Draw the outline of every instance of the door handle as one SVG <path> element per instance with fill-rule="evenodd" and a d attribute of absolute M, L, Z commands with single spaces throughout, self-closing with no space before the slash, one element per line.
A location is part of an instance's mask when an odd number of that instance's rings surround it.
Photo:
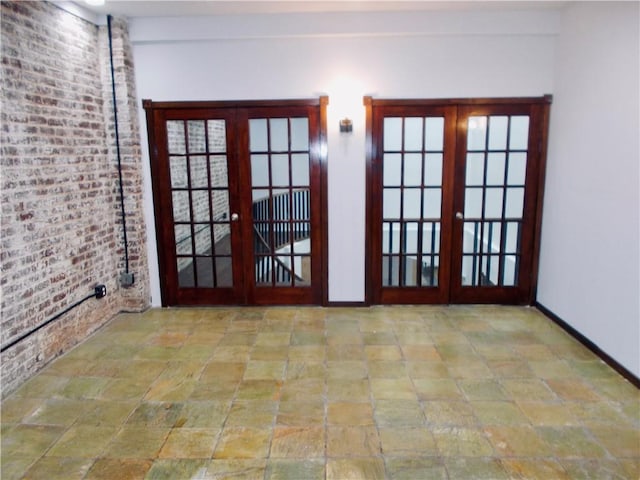
<path fill-rule="evenodd" d="M 455 217 L 456 219 L 460 220 L 464 219 L 464 216 L 462 212 L 456 212 Z"/>
<path fill-rule="evenodd" d="M 231 217 L 231 221 L 233 222 L 237 222 L 239 219 L 239 215 L 236 213 L 232 213 Z"/>

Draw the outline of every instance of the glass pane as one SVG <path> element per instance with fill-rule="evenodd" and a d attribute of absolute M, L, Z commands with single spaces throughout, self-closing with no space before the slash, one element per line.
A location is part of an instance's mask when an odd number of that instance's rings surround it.
<path fill-rule="evenodd" d="M 293 191 L 293 218 L 299 220 L 306 220 L 310 218 L 309 192 L 308 188 L 303 190 L 297 190 Z"/>
<path fill-rule="evenodd" d="M 249 132 L 250 152 L 263 152 L 268 151 L 267 123 L 267 119 L 249 119 Z"/>
<path fill-rule="evenodd" d="M 488 146 L 489 150 L 505 150 L 507 143 L 508 116 L 491 116 L 489 120 L 489 139 Z"/>
<path fill-rule="evenodd" d="M 501 244 L 501 222 L 486 222 L 484 230 L 484 241 L 485 249 L 493 253 L 497 253 L 500 252 Z"/>
<path fill-rule="evenodd" d="M 383 147 L 384 151 L 398 151 L 402 150 L 402 118 L 395 118 L 390 117 L 384 118 L 383 133 Z"/>
<path fill-rule="evenodd" d="M 508 172 L 508 176 L 507 180 L 509 185 L 524 185 L 526 176 L 526 163 L 527 153 L 510 153 L 509 156 Z"/>
<path fill-rule="evenodd" d="M 252 189 L 252 197 L 254 214 L 254 218 L 264 219 L 269 217 L 269 202 L 265 200 L 270 197 L 269 189 Z M 260 205 L 256 205 L 259 201 Z"/>
<path fill-rule="evenodd" d="M 383 255 L 382 258 L 382 282 L 383 286 L 399 286 L 399 256 L 389 256 Z"/>
<path fill-rule="evenodd" d="M 251 172 L 252 186 L 269 186 L 269 174 L 268 155 L 263 155 L 251 154 Z"/>
<path fill-rule="evenodd" d="M 188 137 L 189 153 L 206 153 L 205 130 L 205 121 L 201 120 L 189 120 L 187 123 Z"/>
<path fill-rule="evenodd" d="M 176 248 L 176 255 L 189 255 L 192 253 L 191 230 L 190 225 L 180 224 L 174 225 Z"/>
<path fill-rule="evenodd" d="M 511 116 L 511 123 L 509 147 L 512 150 L 526 150 L 528 145 L 529 116 Z"/>
<path fill-rule="evenodd" d="M 184 121 L 166 121 L 167 134 L 168 150 L 169 154 L 186 154 L 185 141 Z"/>
<path fill-rule="evenodd" d="M 170 157 L 170 164 L 171 186 L 173 188 L 187 188 L 187 163 L 185 157 Z"/>
<path fill-rule="evenodd" d="M 468 118 L 467 139 L 467 150 L 485 150 L 486 138 L 487 117 L 483 116 L 473 116 Z"/>
<path fill-rule="evenodd" d="M 404 238 L 403 253 L 416 255 L 418 252 L 418 228 L 419 224 L 416 222 L 406 222 L 404 230 Z"/>
<path fill-rule="evenodd" d="M 272 230 L 269 223 L 263 222 L 254 222 L 254 252 L 263 254 L 267 253 L 271 251 L 270 244 L 272 236 Z"/>
<path fill-rule="evenodd" d="M 482 210 L 482 188 L 465 188 L 465 203 L 464 218 L 480 218 Z"/>
<path fill-rule="evenodd" d="M 504 265 L 503 280 L 502 284 L 505 286 L 515 286 L 517 283 L 517 255 L 508 255 L 504 257 Z"/>
<path fill-rule="evenodd" d="M 484 180 L 484 153 L 468 153 L 466 159 L 466 185 L 482 185 Z"/>
<path fill-rule="evenodd" d="M 519 222 L 506 222 L 506 230 L 505 249 L 504 253 L 518 253 L 519 233 Z"/>
<path fill-rule="evenodd" d="M 297 186 L 309 186 L 310 182 L 309 177 L 309 154 L 293 154 L 291 158 L 292 166 L 291 164 L 292 174 L 292 185 Z"/>
<path fill-rule="evenodd" d="M 515 188 L 508 188 L 507 191 L 505 213 L 506 218 L 522 218 L 523 214 L 524 188 L 517 187 Z"/>
<path fill-rule="evenodd" d="M 257 256 L 256 259 L 255 269 L 256 277 L 256 284 L 261 285 L 271 284 L 272 278 L 272 268 L 273 262 L 271 257 L 267 256 Z"/>
<path fill-rule="evenodd" d="M 198 222 L 206 222 L 210 220 L 209 213 L 209 196 L 208 191 L 204 190 L 198 190 L 192 191 L 193 213 L 193 221 Z"/>
<path fill-rule="evenodd" d="M 220 155 L 210 156 L 211 180 L 211 187 L 227 187 L 228 185 L 227 160 L 226 156 Z"/>
<path fill-rule="evenodd" d="M 212 153 L 219 153 L 226 152 L 226 141 L 225 120 L 207 120 L 209 152 Z"/>
<path fill-rule="evenodd" d="M 506 154 L 504 153 L 488 153 L 487 158 L 487 185 L 503 185 L 505 180 L 504 176 L 505 172 Z"/>
<path fill-rule="evenodd" d="M 400 219 L 400 189 L 383 188 L 383 218 L 388 219 Z"/>
<path fill-rule="evenodd" d="M 217 287 L 233 287 L 233 281 L 232 262 L 231 257 L 225 257 L 214 257 L 214 263 L 215 261 Z"/>
<path fill-rule="evenodd" d="M 442 186 L 442 171 L 443 155 L 438 153 L 434 154 L 425 154 L 425 161 L 424 184 L 428 186 Z"/>
<path fill-rule="evenodd" d="M 187 191 L 172 191 L 173 214 L 173 218 L 174 222 L 188 222 L 191 220 L 190 215 L 189 196 Z"/>
<path fill-rule="evenodd" d="M 272 186 L 289 186 L 289 159 L 288 155 L 272 155 L 271 158 L 272 180 Z"/>
<path fill-rule="evenodd" d="M 211 257 L 196 257 L 197 275 L 197 281 L 198 287 L 210 288 L 214 286 L 213 275 L 213 262 Z"/>
<path fill-rule="evenodd" d="M 485 218 L 501 218 L 502 216 L 503 188 L 486 188 L 485 205 Z"/>
<path fill-rule="evenodd" d="M 383 159 L 383 186 L 397 186 L 401 185 L 401 154 L 393 154 L 385 153 Z"/>
<path fill-rule="evenodd" d="M 479 243 L 480 235 L 480 222 L 464 222 L 463 239 L 463 253 L 475 253 L 479 252 L 480 247 Z"/>
<path fill-rule="evenodd" d="M 444 124 L 444 118 L 440 117 L 425 118 L 425 149 L 429 151 L 443 151 Z"/>
<path fill-rule="evenodd" d="M 274 259 L 273 265 L 274 267 L 274 273 L 275 281 L 277 285 L 284 286 L 291 285 L 292 281 L 292 264 L 291 257 L 287 256 L 279 256 Z"/>
<path fill-rule="evenodd" d="M 404 150 L 409 151 L 422 151 L 423 118 L 405 118 L 404 133 Z"/>
<path fill-rule="evenodd" d="M 477 285 L 475 277 L 477 276 L 477 256 L 465 255 L 462 259 L 462 273 L 461 284 L 464 286 L 473 286 Z"/>
<path fill-rule="evenodd" d="M 187 288 L 195 286 L 193 263 L 193 257 L 177 257 L 178 283 L 179 287 Z"/>
<path fill-rule="evenodd" d="M 405 154 L 404 159 L 404 186 L 420 186 L 422 177 L 422 154 Z"/>
<path fill-rule="evenodd" d="M 499 271 L 499 255 L 493 255 L 488 258 L 487 266 L 487 270 L 486 274 L 491 285 L 498 285 L 499 283 L 498 279 Z"/>
<path fill-rule="evenodd" d="M 272 206 L 272 216 L 273 220 L 285 221 L 290 219 L 289 208 L 289 191 L 285 189 L 273 189 Z"/>
<path fill-rule="evenodd" d="M 400 253 L 400 238 L 399 223 L 387 222 L 383 222 L 382 241 L 383 245 L 382 250 L 383 254 L 388 253 Z"/>
<path fill-rule="evenodd" d="M 212 190 L 211 193 L 211 197 L 213 216 L 213 221 L 224 221 L 230 219 L 229 212 L 229 196 L 227 190 Z"/>
<path fill-rule="evenodd" d="M 404 190 L 404 207 L 403 215 L 405 219 L 417 219 L 421 218 L 421 190 L 413 188 L 414 189 L 408 189 L 408 188 Z"/>
<path fill-rule="evenodd" d="M 307 151 L 309 148 L 309 143 L 308 118 L 290 118 L 291 138 L 291 151 Z"/>
<path fill-rule="evenodd" d="M 296 228 L 295 230 L 294 237 L 293 252 L 298 255 L 303 254 L 307 254 L 311 253 L 310 230 L 310 223 L 298 223 L 294 224 Z"/>
<path fill-rule="evenodd" d="M 312 278 L 311 271 L 311 256 L 307 255 L 302 256 L 293 256 L 294 271 L 296 276 L 294 279 L 294 286 L 308 286 L 311 282 Z"/>
<path fill-rule="evenodd" d="M 441 216 L 441 188 L 430 188 L 424 190 L 424 209 L 423 218 L 428 219 L 439 219 Z"/>
<path fill-rule="evenodd" d="M 209 224 L 205 224 L 203 225 L 195 225 L 195 235 L 196 255 L 211 255 L 211 233 Z"/>
<path fill-rule="evenodd" d="M 208 177 L 207 160 L 206 156 L 190 156 L 191 184 L 191 188 L 206 188 L 208 185 Z"/>
<path fill-rule="evenodd" d="M 438 254 L 440 249 L 439 250 L 440 239 L 439 241 L 440 232 L 439 228 L 440 222 L 426 222 L 423 226 L 423 234 L 422 251 L 423 255 L 425 256 L 433 254 Z M 423 259 L 423 261 L 426 261 L 424 256 Z"/>
<path fill-rule="evenodd" d="M 412 287 L 417 286 L 417 277 L 421 270 L 416 258 L 406 256 L 408 257 L 401 257 L 404 263 L 403 274 L 403 285 L 405 286 Z"/>
<path fill-rule="evenodd" d="M 288 138 L 288 123 L 287 119 L 281 118 L 269 118 L 270 132 L 270 151 L 286 151 L 289 149 Z"/>
<path fill-rule="evenodd" d="M 214 231 L 215 249 L 215 255 L 230 255 L 231 253 L 230 230 L 230 226 L 227 222 L 222 224 L 214 224 L 213 227 Z"/>

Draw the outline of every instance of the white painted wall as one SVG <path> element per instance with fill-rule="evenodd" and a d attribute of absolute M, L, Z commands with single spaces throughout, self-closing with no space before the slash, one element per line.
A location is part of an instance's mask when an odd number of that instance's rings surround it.
<path fill-rule="evenodd" d="M 553 91 L 554 48 L 560 12 L 545 9 L 536 11 L 444 11 L 354 14 L 297 14 L 187 18 L 136 18 L 130 20 L 130 33 L 133 44 L 138 96 L 156 101 L 187 100 L 290 99 L 329 95 L 328 119 L 329 259 L 329 301 L 364 301 L 365 193 L 365 111 L 361 101 L 364 94 L 381 98 L 422 98 L 524 96 L 539 96 Z M 155 233 L 144 114 L 140 109 L 146 172 L 146 203 L 152 303 L 159 306 L 160 300 Z M 354 121 L 353 134 L 339 134 L 338 121 L 346 115 Z"/>
<path fill-rule="evenodd" d="M 640 67 L 639 4 L 635 2 L 616 3 L 612 2 L 592 3 L 570 3 L 563 17 L 557 50 L 554 98 L 552 112 L 542 236 L 538 301 L 571 325 L 634 374 L 640 377 L 640 199 L 639 195 L 640 131 Z"/>

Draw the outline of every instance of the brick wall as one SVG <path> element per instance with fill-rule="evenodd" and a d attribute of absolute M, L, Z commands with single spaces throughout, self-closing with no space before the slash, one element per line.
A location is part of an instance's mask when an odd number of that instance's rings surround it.
<path fill-rule="evenodd" d="M 139 310 L 147 307 L 149 295 L 142 210 L 142 175 L 132 63 L 125 21 L 115 21 L 114 28 L 118 100 L 131 271 L 137 276 L 134 288 L 119 288 L 118 277 L 123 268 L 123 248 L 114 139 L 106 27 L 98 27 L 45 2 L 2 2 L 1 6 L 1 49 L 2 55 L 1 170 L 0 337 L 2 345 L 89 294 L 97 283 L 107 284 L 108 296 L 100 300 L 92 299 L 2 354 L 2 396 L 6 395 L 48 362 L 85 338 L 121 310 Z"/>

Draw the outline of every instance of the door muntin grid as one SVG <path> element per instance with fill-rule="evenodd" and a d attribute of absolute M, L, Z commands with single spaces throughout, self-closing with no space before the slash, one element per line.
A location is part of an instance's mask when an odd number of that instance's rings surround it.
<path fill-rule="evenodd" d="M 226 128 L 225 120 L 217 119 L 199 120 L 166 120 L 167 146 L 169 161 L 172 210 L 174 231 L 176 264 L 179 288 L 233 288 L 233 279 L 227 155 Z"/>
<path fill-rule="evenodd" d="M 488 115 L 468 117 L 465 173 L 461 281 L 462 286 L 497 286 L 504 287 L 517 286 L 521 256 L 521 241 L 524 213 L 525 185 L 528 155 L 529 115 Z"/>
<path fill-rule="evenodd" d="M 427 117 L 385 117 L 383 121 L 382 166 L 382 287 L 439 287 L 439 279 L 444 147 L 444 116 Z"/>
<path fill-rule="evenodd" d="M 253 237 L 253 251 L 255 262 L 255 282 L 257 287 L 307 287 L 311 285 L 311 228 L 310 205 L 310 165 L 311 157 L 309 137 L 309 119 L 305 117 L 287 117 L 283 118 L 253 118 L 249 120 L 249 143 L 251 174 Z"/>

